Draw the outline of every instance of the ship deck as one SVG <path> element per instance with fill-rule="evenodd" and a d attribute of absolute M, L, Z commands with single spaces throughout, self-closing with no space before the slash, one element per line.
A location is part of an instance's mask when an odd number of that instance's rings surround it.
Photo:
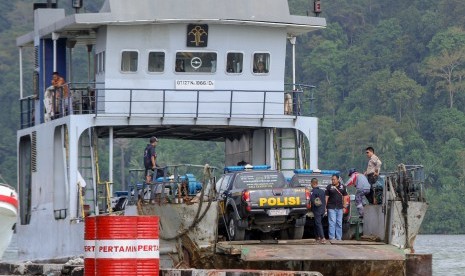
<path fill-rule="evenodd" d="M 316 243 L 314 239 L 306 239 L 302 240 L 281 240 L 261 241 L 221 242 L 217 243 L 216 251 L 223 254 L 240 255 L 241 259 L 245 261 L 274 261 L 293 260 L 319 260 L 323 261 L 332 260 L 371 260 L 382 261 L 384 260 L 401 261 L 405 260 L 405 254 L 403 250 L 391 245 L 379 242 L 349 240 L 337 241 L 329 241 L 325 244 Z"/>
<path fill-rule="evenodd" d="M 312 239 L 300 240 L 260 241 L 225 242 L 216 243 L 215 267 L 222 268 L 263 269 L 302 271 L 316 271 L 324 275 L 342 276 L 353 275 L 363 275 L 380 276 L 389 275 L 393 276 L 416 275 L 431 275 L 431 267 L 432 259 L 431 254 L 408 254 L 398 247 L 378 242 L 348 240 L 340 241 L 333 241 L 322 244 L 317 243 Z"/>

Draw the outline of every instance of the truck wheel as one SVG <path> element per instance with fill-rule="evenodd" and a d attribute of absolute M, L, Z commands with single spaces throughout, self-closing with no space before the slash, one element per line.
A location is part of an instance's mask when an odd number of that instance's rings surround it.
<path fill-rule="evenodd" d="M 245 239 L 245 229 L 243 229 L 238 226 L 238 223 L 237 218 L 236 220 L 232 214 L 228 217 L 230 218 L 229 221 L 228 229 L 229 231 L 230 239 L 234 241 L 241 241 Z"/>
<path fill-rule="evenodd" d="M 280 230 L 280 236 L 282 240 L 288 240 L 289 238 L 289 230 L 287 229 L 284 229 Z"/>
<path fill-rule="evenodd" d="M 301 226 L 297 227 L 293 227 L 289 228 L 289 237 L 293 239 L 302 239 L 304 232 L 304 226 Z"/>

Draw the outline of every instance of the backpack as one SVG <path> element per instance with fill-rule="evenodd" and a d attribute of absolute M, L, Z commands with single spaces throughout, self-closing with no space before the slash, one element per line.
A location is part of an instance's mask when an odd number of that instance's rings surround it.
<path fill-rule="evenodd" d="M 322 205 L 322 202 L 319 196 L 318 197 L 318 192 L 313 193 L 312 191 L 312 202 L 310 203 L 316 207 L 318 207 Z"/>

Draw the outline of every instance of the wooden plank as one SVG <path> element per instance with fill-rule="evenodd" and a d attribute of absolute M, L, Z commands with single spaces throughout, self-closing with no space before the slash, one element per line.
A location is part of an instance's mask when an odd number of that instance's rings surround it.
<path fill-rule="evenodd" d="M 216 245 L 216 252 L 223 254 L 237 255 L 242 253 L 242 249 L 248 246 L 257 245 L 275 245 L 279 247 L 286 245 L 310 245 L 314 246 L 319 245 L 314 239 L 304 239 L 300 240 L 266 240 L 262 241 L 258 240 L 240 241 L 236 241 L 218 242 Z M 341 241 L 335 241 L 331 242 L 332 244 L 343 245 L 387 245 L 381 242 L 362 241 L 350 240 L 343 240 Z"/>
<path fill-rule="evenodd" d="M 324 245 L 320 244 L 290 245 L 280 244 L 282 245 L 242 245 L 241 250 L 241 259 L 245 261 L 274 261 L 299 260 L 303 261 L 308 260 L 328 260 L 332 261 L 339 260 L 405 260 L 405 255 L 403 251 L 391 245 L 381 244 L 347 244 L 337 243 L 332 244 L 331 243 Z"/>

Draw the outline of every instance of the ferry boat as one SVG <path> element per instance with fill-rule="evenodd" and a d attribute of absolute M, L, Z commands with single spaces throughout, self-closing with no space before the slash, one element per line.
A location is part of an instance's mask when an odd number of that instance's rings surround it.
<path fill-rule="evenodd" d="M 0 259 L 7 248 L 12 238 L 14 232 L 17 219 L 18 211 L 18 197 L 16 192 L 14 188 L 6 184 L 0 183 Z"/>
<path fill-rule="evenodd" d="M 34 30 L 16 39 L 20 57 L 20 78 L 21 127 L 18 131 L 18 187 L 21 207 L 17 227 L 19 258 L 23 260 L 52 259 L 83 255 L 84 217 L 111 212 L 112 185 L 115 181 L 113 174 L 113 143 L 115 138 L 147 138 L 152 137 L 190 140 L 221 141 L 225 144 L 225 166 L 234 165 L 244 160 L 252 164 L 266 164 L 290 177 L 295 169 L 318 169 L 318 117 L 310 116 L 303 103 L 310 96 L 312 85 L 285 84 L 286 49 L 294 50 L 297 36 L 325 28 L 327 20 L 318 16 L 319 6 L 307 16 L 291 15 L 287 0 L 195 0 L 136 0 L 132 1 L 106 0 L 98 13 L 80 13 L 82 1 L 72 1 L 77 12 L 70 14 L 50 3 L 34 5 Z M 215 257 L 221 245 L 217 245 L 218 235 L 216 227 L 219 205 L 209 197 L 208 204 L 164 204 L 130 205 L 123 210 L 128 214 L 158 215 L 163 226 L 160 235 L 160 267 L 176 267 L 183 261 L 188 267 L 207 268 L 231 268 L 239 264 L 252 268 L 275 262 L 272 258 L 255 266 L 244 260 L 234 263 L 235 258 L 214 257 L 204 264 L 202 254 Z M 101 179 L 98 155 L 104 140 L 109 160 L 108 179 Z M 379 222 L 385 217 L 383 207 L 373 210 L 375 231 L 388 232 L 392 221 Z M 419 232 L 415 231 L 396 231 L 386 236 L 385 244 L 399 237 L 408 240 Z M 418 227 L 424 215 L 425 207 L 418 213 L 407 214 Z M 26 91 L 22 76 L 33 73 L 32 91 Z M 50 86 L 54 71 L 64 77 L 67 82 Z M 33 55 L 32 72 L 24 72 L 23 60 Z M 85 83 L 73 81 L 77 72 L 88 77 Z M 87 63 L 75 57 L 78 50 L 87 54 Z M 187 225 L 193 226 L 182 235 L 174 235 Z M 204 213 L 201 224 L 197 220 L 200 208 Z M 320 257 L 310 254 L 307 261 L 315 261 Z M 345 256 L 343 260 L 353 260 L 353 256 Z M 281 266 L 292 270 L 290 263 Z M 134 194 L 138 195 L 138 187 L 134 185 Z M 302 263 L 292 262 L 302 268 Z"/>

